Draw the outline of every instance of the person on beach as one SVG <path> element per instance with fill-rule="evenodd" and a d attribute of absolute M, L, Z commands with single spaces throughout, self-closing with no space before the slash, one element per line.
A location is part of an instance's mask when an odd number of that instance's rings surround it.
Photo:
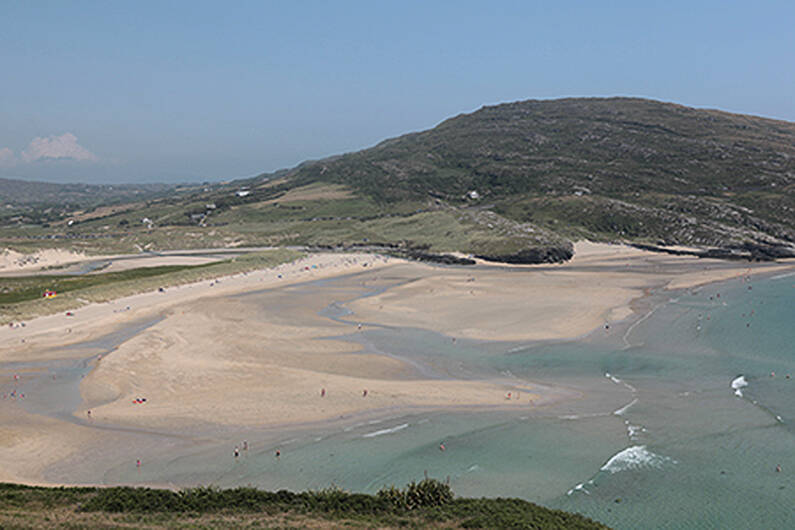
<path fill-rule="evenodd" d="M 324 388 L 322 388 L 320 393 L 321 397 L 325 397 L 326 393 L 326 389 Z"/>
<path fill-rule="evenodd" d="M 367 389 L 364 389 L 363 392 L 363 397 L 366 397 L 368 393 Z"/>
<path fill-rule="evenodd" d="M 239 457 L 239 450 L 237 446 L 234 449 L 234 457 L 237 458 Z"/>
<path fill-rule="evenodd" d="M 139 468 L 141 467 L 141 460 L 139 459 L 137 459 L 136 463 L 136 467 Z"/>
<path fill-rule="evenodd" d="M 246 451 L 248 450 L 248 445 L 247 440 L 245 440 L 242 442 L 243 450 Z"/>
<path fill-rule="evenodd" d="M 91 411 L 89 410 L 87 410 L 87 417 L 90 418 L 91 418 Z"/>

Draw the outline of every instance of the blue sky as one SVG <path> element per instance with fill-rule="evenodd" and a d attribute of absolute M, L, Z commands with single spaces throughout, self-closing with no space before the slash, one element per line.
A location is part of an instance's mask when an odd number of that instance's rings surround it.
<path fill-rule="evenodd" d="M 291 166 L 308 159 L 364 148 L 388 137 L 431 127 L 448 117 L 499 102 L 554 97 L 632 95 L 795 121 L 795 1 L 545 2 L 387 1 L 177 2 L 93 2 L 0 0 L 0 176 L 63 182 L 171 182 L 235 178 Z"/>

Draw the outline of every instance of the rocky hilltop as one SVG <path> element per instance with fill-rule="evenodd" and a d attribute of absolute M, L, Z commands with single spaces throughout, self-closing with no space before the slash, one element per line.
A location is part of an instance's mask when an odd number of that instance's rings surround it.
<path fill-rule="evenodd" d="M 683 245 L 722 249 L 728 254 L 759 256 L 788 254 L 795 238 L 795 123 L 633 98 L 574 98 L 548 101 L 525 101 L 491 106 L 446 120 L 433 129 L 387 140 L 370 149 L 301 166 L 290 174 L 296 182 L 325 181 L 347 185 L 384 204 L 431 197 L 460 208 L 488 208 L 505 219 L 569 237 L 625 240 L 657 245 Z"/>

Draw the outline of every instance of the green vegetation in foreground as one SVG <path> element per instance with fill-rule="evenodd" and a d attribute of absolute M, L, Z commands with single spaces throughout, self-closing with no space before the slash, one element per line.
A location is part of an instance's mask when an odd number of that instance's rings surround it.
<path fill-rule="evenodd" d="M 448 485 L 433 479 L 426 479 L 418 483 L 411 483 L 405 489 L 386 488 L 373 495 L 349 493 L 336 488 L 296 493 L 284 490 L 271 492 L 248 488 L 222 489 L 202 487 L 176 491 L 158 489 L 123 487 L 106 488 L 80 487 L 45 488 L 0 483 L 0 524 L 3 528 L 106 527 L 162 528 L 167 527 L 220 528 L 248 526 L 290 528 L 320 527 L 389 528 L 403 527 L 422 528 L 514 528 L 549 529 L 603 529 L 608 527 L 582 516 L 545 508 L 520 499 L 454 499 Z"/>
<path fill-rule="evenodd" d="M 88 303 L 103 302 L 122 297 L 163 288 L 271 267 L 298 259 L 305 254 L 287 249 L 274 249 L 245 255 L 224 261 L 199 265 L 144 267 L 124 271 L 81 275 L 59 275 L 8 277 L 0 278 L 0 324 L 27 319 L 36 316 L 74 309 Z M 47 290 L 55 290 L 59 295 L 53 299 L 42 299 L 42 293 Z"/>

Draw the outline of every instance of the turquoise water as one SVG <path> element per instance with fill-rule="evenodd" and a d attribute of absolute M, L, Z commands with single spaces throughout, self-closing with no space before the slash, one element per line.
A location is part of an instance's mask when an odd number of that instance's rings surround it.
<path fill-rule="evenodd" d="M 795 381 L 784 376 L 795 372 L 795 277 L 789 276 L 748 283 L 736 281 L 710 287 L 667 303 L 635 330 L 635 340 L 642 340 L 643 346 L 601 355 L 606 370 L 613 370 L 637 389 L 638 402 L 621 415 L 637 431 L 629 446 L 643 446 L 648 454 L 636 461 L 625 459 L 625 469 L 616 472 L 598 471 L 586 480 L 582 490 L 547 501 L 548 505 L 585 513 L 618 528 L 648 527 L 673 528 L 792 528 L 795 524 L 795 429 Z M 740 388 L 743 397 L 735 395 L 730 383 L 742 375 L 749 386 Z M 782 465 L 782 472 L 775 472 L 776 465 Z"/>
<path fill-rule="evenodd" d="M 580 341 L 538 344 L 494 343 L 457 340 L 424 330 L 380 327 L 353 336 L 369 351 L 393 355 L 414 364 L 423 377 L 471 379 L 486 377 L 514 378 L 580 392 L 583 397 L 536 409 L 529 407 L 516 411 L 424 412 L 367 418 L 342 418 L 333 423 L 288 430 L 229 432 L 224 439 L 196 440 L 147 455 L 147 465 L 137 470 L 132 463 L 108 465 L 100 479 L 108 483 L 252 485 L 273 489 L 325 488 L 333 484 L 349 490 L 374 492 L 386 484 L 402 485 L 425 476 L 448 478 L 457 495 L 520 497 L 552 507 L 583 513 L 616 528 L 795 528 L 795 380 L 785 376 L 795 373 L 795 275 L 750 281 L 735 280 L 695 290 L 656 294 L 639 302 L 643 319 L 596 332 Z M 313 285 L 310 289 L 339 289 L 351 298 L 361 295 L 345 287 L 350 278 Z M 231 457 L 230 448 L 245 438 L 250 446 L 237 460 Z M 345 319 L 347 313 L 337 305 L 323 314 Z M 53 480 L 72 472 L 64 467 Z"/>

